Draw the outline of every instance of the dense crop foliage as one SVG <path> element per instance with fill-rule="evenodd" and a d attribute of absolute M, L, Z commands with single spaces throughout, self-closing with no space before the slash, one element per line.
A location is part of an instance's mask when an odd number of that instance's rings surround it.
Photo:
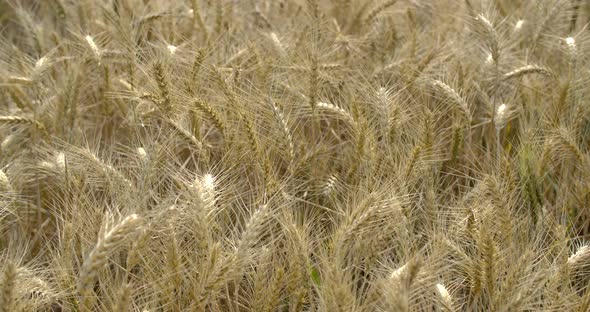
<path fill-rule="evenodd" d="M 189 0 L 0 0 L 0 312 L 20 311 L 588 311 L 590 262 L 590 85 L 589 41 L 590 2 L 582 0 Z"/>

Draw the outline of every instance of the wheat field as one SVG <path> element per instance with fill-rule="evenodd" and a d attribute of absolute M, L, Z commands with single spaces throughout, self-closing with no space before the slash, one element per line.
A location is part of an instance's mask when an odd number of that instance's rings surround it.
<path fill-rule="evenodd" d="M 0 312 L 23 311 L 289 311 L 359 311 L 590 311 L 590 0 L 4 0 L 0 2 Z"/>

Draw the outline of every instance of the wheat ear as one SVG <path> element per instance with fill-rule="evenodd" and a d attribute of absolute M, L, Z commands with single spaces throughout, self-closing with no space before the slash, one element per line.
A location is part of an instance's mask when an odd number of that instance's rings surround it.
<path fill-rule="evenodd" d="M 100 159 L 93 153 L 87 149 L 83 149 L 80 153 L 83 157 L 89 160 L 97 166 L 103 173 L 107 177 L 111 175 L 117 178 L 120 182 L 129 187 L 133 187 L 133 183 L 128 179 L 118 170 L 112 166 L 104 162 Z"/>
<path fill-rule="evenodd" d="M 440 301 L 443 307 L 443 310 L 450 312 L 454 311 L 452 301 L 452 297 L 447 289 L 444 284 L 440 283 L 439 283 L 435 285 L 437 292 L 437 293 L 440 299 Z"/>
<path fill-rule="evenodd" d="M 100 271 L 107 263 L 109 255 L 129 237 L 134 232 L 138 229 L 141 220 L 136 214 L 132 214 L 124 219 L 110 230 L 102 237 L 99 238 L 96 245 L 85 260 L 81 269 L 79 277 L 78 291 L 81 297 L 82 311 L 91 311 L 93 302 L 93 288 Z"/>
<path fill-rule="evenodd" d="M 535 65 L 526 65 L 509 72 L 505 74 L 504 75 L 503 80 L 508 80 L 513 78 L 517 78 L 526 75 L 531 74 L 535 74 L 535 73 L 544 75 L 549 76 L 553 76 L 553 74 L 550 69 L 541 66 Z"/>
<path fill-rule="evenodd" d="M 0 116 L 0 124 L 15 125 L 31 125 L 40 130 L 43 131 L 46 129 L 44 125 L 38 121 L 33 119 L 24 117 L 16 116 Z"/>
<path fill-rule="evenodd" d="M 166 116 L 170 115 L 172 111 L 171 101 L 169 87 L 165 71 L 163 65 L 159 62 L 154 63 L 154 76 L 156 80 L 158 87 L 160 91 L 160 95 L 162 99 L 161 105 L 162 105 L 161 109 Z"/>
<path fill-rule="evenodd" d="M 398 0 L 389 0 L 378 6 L 369 13 L 365 19 L 364 24 L 366 25 L 370 25 L 373 20 L 380 14 L 388 8 L 394 5 L 397 1 Z"/>
<path fill-rule="evenodd" d="M 92 52 L 97 62 L 100 64 L 102 56 L 102 51 L 99 49 L 94 40 L 90 35 L 85 36 L 85 38 L 87 44 Z"/>
<path fill-rule="evenodd" d="M 488 18 L 481 14 L 480 14 L 474 19 L 482 25 L 486 32 L 489 38 L 489 42 L 491 53 L 492 59 L 495 65 L 498 65 L 499 61 L 499 45 L 498 36 L 495 28 L 492 22 Z"/>
<path fill-rule="evenodd" d="M 218 113 L 206 102 L 200 101 L 198 100 L 194 102 L 195 106 L 199 111 L 205 115 L 205 117 L 211 121 L 215 127 L 217 127 L 219 131 L 223 134 L 224 132 L 224 125 Z"/>
<path fill-rule="evenodd" d="M 469 108 L 467 103 L 459 93 L 447 84 L 439 80 L 433 80 L 432 83 L 434 86 L 448 97 L 452 99 L 458 107 L 461 112 L 462 112 L 467 123 L 470 124 L 471 122 L 471 116 Z"/>
<path fill-rule="evenodd" d="M 14 291 L 16 282 L 17 274 L 17 269 L 16 265 L 12 262 L 8 262 L 5 266 L 2 282 L 1 290 L 0 295 L 0 312 L 9 312 L 13 311 L 14 297 Z"/>
<path fill-rule="evenodd" d="M 123 312 L 128 311 L 128 307 L 131 300 L 133 290 L 132 285 L 128 284 L 124 284 L 119 291 L 117 300 L 113 310 L 116 312 Z"/>
<path fill-rule="evenodd" d="M 329 103 L 321 102 L 317 102 L 317 107 L 334 113 L 340 116 L 341 118 L 350 123 L 351 127 L 355 125 L 355 122 L 353 117 L 350 113 L 343 109 L 333 104 Z"/>
<path fill-rule="evenodd" d="M 284 115 L 282 111 L 280 110 L 278 106 L 273 103 L 272 106 L 273 111 L 279 123 L 284 136 L 285 136 L 287 143 L 288 152 L 289 160 L 289 167 L 292 167 L 295 156 L 295 152 L 294 141 L 289 128 L 287 120 Z"/>
<path fill-rule="evenodd" d="M 567 261 L 568 266 L 573 269 L 577 269 L 585 265 L 589 265 L 590 255 L 590 246 L 586 245 L 583 245 L 578 248 L 575 253 L 570 256 Z"/>

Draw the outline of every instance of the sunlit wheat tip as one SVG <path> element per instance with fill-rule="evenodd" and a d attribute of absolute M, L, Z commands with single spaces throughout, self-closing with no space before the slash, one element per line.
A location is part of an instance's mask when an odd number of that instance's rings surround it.
<path fill-rule="evenodd" d="M 10 182 L 7 175 L 6 175 L 4 171 L 0 169 L 0 190 L 2 191 L 6 191 L 10 190 Z"/>
<path fill-rule="evenodd" d="M 506 80 L 508 79 L 521 77 L 521 76 L 534 73 L 541 74 L 548 76 L 553 76 L 552 71 L 548 68 L 536 65 L 526 65 L 516 69 L 505 74 L 504 75 L 504 79 Z"/>
<path fill-rule="evenodd" d="M 571 47 L 575 47 L 575 39 L 572 37 L 567 37 L 565 40 L 567 45 Z"/>
<path fill-rule="evenodd" d="M 144 148 L 142 147 L 138 147 L 136 150 L 137 153 L 140 158 L 145 160 L 147 158 L 147 154 Z"/>
<path fill-rule="evenodd" d="M 275 32 L 271 32 L 270 35 L 270 37 L 273 43 L 279 52 L 284 53 L 285 51 L 284 47 L 279 38 Z"/>
<path fill-rule="evenodd" d="M 407 265 L 408 264 L 404 264 L 404 265 L 400 267 L 391 273 L 390 278 L 393 279 L 400 279 L 402 275 L 406 271 Z"/>
<path fill-rule="evenodd" d="M 85 38 L 86 41 L 91 50 L 98 61 L 100 61 L 101 56 L 101 52 L 94 40 L 90 35 L 87 35 Z"/>
<path fill-rule="evenodd" d="M 170 54 L 170 55 L 174 55 L 176 52 L 178 48 L 176 46 L 172 45 L 167 45 L 167 48 Z"/>
<path fill-rule="evenodd" d="M 121 78 L 117 81 L 124 87 L 126 87 L 124 88 L 130 91 L 133 90 L 133 87 L 129 82 L 122 78 Z"/>
<path fill-rule="evenodd" d="M 507 105 L 506 104 L 502 104 L 500 105 L 499 105 L 496 111 L 495 121 L 497 130 L 498 129 L 502 129 L 505 125 L 507 121 L 508 113 Z"/>
<path fill-rule="evenodd" d="M 324 195 L 327 195 L 331 193 L 335 188 L 337 181 L 338 183 L 337 178 L 335 175 L 331 175 L 327 180 L 324 186 L 322 191 Z"/>
<path fill-rule="evenodd" d="M 41 57 L 35 64 L 35 69 L 37 69 L 37 70 L 41 68 L 46 64 L 47 60 L 47 58 L 45 57 Z"/>
<path fill-rule="evenodd" d="M 61 169 L 65 169 L 66 164 L 65 159 L 65 155 L 62 151 L 55 156 L 55 162 L 57 166 Z"/>
<path fill-rule="evenodd" d="M 208 190 L 213 190 L 215 187 L 215 179 L 213 175 L 211 174 L 205 174 L 203 177 L 203 187 Z"/>
<path fill-rule="evenodd" d="M 485 62 L 487 62 L 485 63 L 489 65 L 493 64 L 493 58 L 492 53 L 489 53 L 487 57 Z"/>
<path fill-rule="evenodd" d="M 582 261 L 590 256 L 590 246 L 586 245 L 583 245 L 578 248 L 576 252 L 569 257 L 567 263 L 571 266 L 578 264 Z"/>
<path fill-rule="evenodd" d="M 441 298 L 444 302 L 448 303 L 452 301 L 450 294 L 447 289 L 443 284 L 439 283 L 437 285 L 436 283 L 436 288 L 437 292 Z"/>

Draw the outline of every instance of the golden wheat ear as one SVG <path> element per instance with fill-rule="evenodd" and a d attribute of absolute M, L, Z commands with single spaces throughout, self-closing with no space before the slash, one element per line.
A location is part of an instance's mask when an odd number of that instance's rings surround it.
<path fill-rule="evenodd" d="M 140 217 L 136 214 L 132 214 L 121 221 L 112 228 L 101 237 L 99 237 L 97 243 L 85 260 L 82 266 L 78 279 L 78 292 L 80 296 L 81 308 L 85 311 L 91 311 L 95 300 L 94 289 L 94 285 L 101 271 L 107 263 L 109 256 L 135 232 L 138 230 L 141 223 Z"/>
<path fill-rule="evenodd" d="M 17 274 L 18 274 L 16 265 L 12 262 L 8 261 L 4 267 L 2 278 L 2 281 L 0 297 L 0 311 L 5 312 L 13 311 L 15 298 L 14 297 L 17 280 Z"/>

